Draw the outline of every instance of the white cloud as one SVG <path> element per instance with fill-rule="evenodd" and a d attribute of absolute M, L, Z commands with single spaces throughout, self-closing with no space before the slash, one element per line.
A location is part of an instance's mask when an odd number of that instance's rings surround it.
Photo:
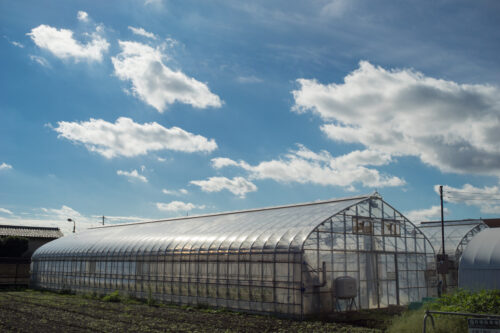
<path fill-rule="evenodd" d="M 222 157 L 217 157 L 219 158 L 213 158 L 211 161 L 213 167 L 217 169 L 218 169 L 229 166 L 240 166 L 244 168 L 246 168 L 242 165 L 248 166 L 249 165 L 241 161 L 239 162 L 237 162 L 231 159 Z"/>
<path fill-rule="evenodd" d="M 391 161 L 390 155 L 374 151 L 354 151 L 348 154 L 333 158 L 326 150 L 319 153 L 312 152 L 303 145 L 298 145 L 299 149 L 290 153 L 279 159 L 261 162 L 253 167 L 244 161 L 236 161 L 226 158 L 215 158 L 211 160 L 213 167 L 217 169 L 229 166 L 236 166 L 249 172 L 251 179 L 271 179 L 278 182 L 287 183 L 295 182 L 300 183 L 309 183 L 327 186 L 340 186 L 352 191 L 354 183 L 359 183 L 366 187 L 374 187 L 401 186 L 405 184 L 404 180 L 397 177 L 381 174 L 378 170 L 366 167 L 370 165 L 377 166 L 387 164 Z"/>
<path fill-rule="evenodd" d="M 176 190 L 172 190 L 162 189 L 162 193 L 169 195 L 173 195 L 177 196 L 186 195 L 189 193 L 187 190 L 182 188 L 183 189 Z"/>
<path fill-rule="evenodd" d="M 217 148 L 216 142 L 212 139 L 208 139 L 200 135 L 196 135 L 177 127 L 166 128 L 156 122 L 141 124 L 135 123 L 132 119 L 124 117 L 119 117 L 114 124 L 100 119 L 90 119 L 89 121 L 75 122 L 70 122 L 60 121 L 54 130 L 59 133 L 59 137 L 63 137 L 76 143 L 82 143 L 90 151 L 94 151 L 102 155 L 107 158 L 111 158 L 119 156 L 132 157 L 146 154 L 151 151 L 169 150 L 192 153 L 193 152 L 211 152 Z"/>
<path fill-rule="evenodd" d="M 66 221 L 71 218 L 75 223 L 77 232 L 81 231 L 85 229 L 99 225 L 98 220 L 84 215 L 69 206 L 63 205 L 59 209 L 55 208 L 41 208 L 41 213 L 35 214 L 31 219 L 24 216 L 21 222 L 24 225 L 53 226 L 59 227 L 64 234 L 68 234 L 72 232 L 73 228 L 73 222 Z"/>
<path fill-rule="evenodd" d="M 333 17 L 337 18 L 342 16 L 349 8 L 355 0 L 329 0 L 321 9 L 321 15 Z"/>
<path fill-rule="evenodd" d="M 29 58 L 34 62 L 35 62 L 44 67 L 50 68 L 51 67 L 48 61 L 43 57 L 34 55 L 30 55 Z"/>
<path fill-rule="evenodd" d="M 92 227 L 102 225 L 102 216 L 96 215 L 84 215 L 72 208 L 64 205 L 60 208 L 39 208 L 29 212 L 23 212 L 18 216 L 11 215 L 7 217 L 0 216 L 0 224 L 54 227 L 59 227 L 65 235 L 72 233 L 73 227 L 73 223 L 66 220 L 70 218 L 76 222 L 76 233 Z M 109 224 L 131 222 L 137 222 L 149 220 L 144 218 L 128 216 L 105 216 L 105 223 Z"/>
<path fill-rule="evenodd" d="M 181 212 L 186 212 L 190 211 L 194 209 L 204 209 L 206 205 L 195 205 L 192 203 L 185 203 L 181 201 L 173 201 L 169 203 L 156 203 L 157 208 L 162 211 L 174 212 L 183 211 Z"/>
<path fill-rule="evenodd" d="M 9 210 L 5 208 L 1 208 L 0 206 L 0 213 L 9 214 L 9 215 L 13 215 L 12 211 Z"/>
<path fill-rule="evenodd" d="M 446 202 L 456 204 L 463 204 L 470 206 L 478 207 L 481 213 L 488 214 L 500 214 L 500 190 L 499 186 L 495 186 L 479 188 L 469 184 L 464 184 L 461 189 L 450 186 L 443 186 L 443 197 Z M 435 185 L 434 189 L 437 194 L 439 194 L 439 185 Z"/>
<path fill-rule="evenodd" d="M 148 38 L 156 40 L 157 38 L 154 33 L 149 32 L 144 29 L 140 27 L 138 28 L 130 26 L 128 26 L 128 30 L 129 28 L 134 34 L 142 36 Z"/>
<path fill-rule="evenodd" d="M 116 76 L 122 80 L 126 80 L 131 81 L 133 94 L 162 113 L 168 105 L 177 102 L 189 104 L 196 108 L 219 107 L 223 104 L 219 97 L 211 92 L 206 84 L 188 76 L 181 72 L 172 70 L 163 63 L 164 56 L 159 48 L 154 48 L 150 46 L 136 42 L 126 41 L 119 41 L 122 52 L 112 59 Z"/>
<path fill-rule="evenodd" d="M 247 193 L 257 191 L 257 186 L 251 182 L 242 177 L 235 177 L 231 179 L 224 177 L 211 177 L 206 180 L 191 181 L 190 183 L 199 186 L 205 192 L 219 192 L 225 189 L 238 196 L 244 199 Z"/>
<path fill-rule="evenodd" d="M 298 79 L 299 88 L 292 92 L 295 100 L 292 110 L 299 113 L 310 111 L 317 114 L 326 122 L 320 129 L 330 138 L 337 141 L 362 144 L 370 150 L 375 150 L 395 156 L 417 156 L 425 163 L 449 172 L 500 175 L 498 167 L 500 163 L 500 130 L 500 90 L 497 86 L 459 84 L 454 82 L 432 78 L 410 69 L 394 70 L 386 70 L 363 61 L 358 69 L 346 76 L 343 83 L 323 85 L 315 80 Z"/>
<path fill-rule="evenodd" d="M 78 11 L 77 14 L 77 18 L 78 20 L 83 22 L 87 22 L 89 21 L 89 17 L 87 12 L 83 11 Z"/>
<path fill-rule="evenodd" d="M 441 210 L 440 206 L 436 205 L 426 209 L 413 210 L 406 213 L 405 215 L 410 221 L 415 222 L 419 222 L 440 219 L 441 215 Z M 444 208 L 443 211 L 444 215 L 448 215 L 450 211 L 446 208 Z"/>
<path fill-rule="evenodd" d="M 24 45 L 22 43 L 15 41 L 14 41 L 10 42 L 10 43 L 15 46 L 20 48 L 24 48 Z"/>
<path fill-rule="evenodd" d="M 73 35 L 73 31 L 66 29 L 59 29 L 46 25 L 40 25 L 27 34 L 37 46 L 50 52 L 55 56 L 61 59 L 67 59 L 72 58 L 77 62 L 81 60 L 94 61 L 101 61 L 104 53 L 108 50 L 109 44 L 106 40 L 98 34 L 99 30 L 93 33 L 86 35 L 90 39 L 85 45 L 74 39 Z"/>
<path fill-rule="evenodd" d="M 153 219 L 133 216 L 112 216 L 106 215 L 105 218 L 105 225 L 112 224 L 124 223 L 135 222 L 139 222 L 150 221 Z M 99 225 L 102 225 L 102 215 L 92 215 L 92 220 L 94 220 L 98 221 Z"/>
<path fill-rule="evenodd" d="M 240 83 L 260 83 L 264 81 L 260 78 L 252 75 L 250 76 L 239 76 L 236 80 Z"/>
<path fill-rule="evenodd" d="M 24 48 L 24 44 L 21 43 L 16 41 L 10 40 L 10 38 L 8 36 L 4 35 L 3 36 L 8 42 L 14 46 L 18 47 L 19 48 Z"/>
<path fill-rule="evenodd" d="M 137 170 L 135 169 L 131 171 L 129 171 L 117 170 L 117 175 L 119 175 L 127 177 L 130 180 L 128 181 L 138 180 L 146 183 L 147 182 L 148 182 L 147 178 L 143 175 L 139 174 Z"/>
<path fill-rule="evenodd" d="M 12 169 L 12 165 L 7 164 L 7 163 L 4 162 L 0 164 L 0 171 L 3 170 L 5 170 Z"/>

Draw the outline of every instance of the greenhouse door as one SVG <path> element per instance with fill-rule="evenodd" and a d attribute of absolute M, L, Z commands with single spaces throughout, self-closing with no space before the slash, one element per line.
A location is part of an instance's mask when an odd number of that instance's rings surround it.
<path fill-rule="evenodd" d="M 378 277 L 378 285 L 379 303 L 379 307 L 387 307 L 390 305 L 399 305 L 398 281 L 397 280 L 398 273 L 397 264 L 397 254 L 391 253 L 379 253 L 377 257 Z"/>

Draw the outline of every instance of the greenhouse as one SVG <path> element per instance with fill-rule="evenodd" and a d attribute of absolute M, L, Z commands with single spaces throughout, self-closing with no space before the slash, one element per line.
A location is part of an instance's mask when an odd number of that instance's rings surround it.
<path fill-rule="evenodd" d="M 298 318 L 344 310 L 383 308 L 392 305 L 404 305 L 431 295 L 436 288 L 429 281 L 435 271 L 433 247 L 420 230 L 382 199 L 380 195 L 375 193 L 369 195 L 309 203 L 200 216 L 181 217 L 157 221 L 105 226 L 66 236 L 45 245 L 36 251 L 32 259 L 32 287 L 104 294 L 117 290 L 124 295 L 141 298 L 150 298 L 169 303 L 222 307 L 241 311 L 276 314 Z"/>
<path fill-rule="evenodd" d="M 446 277 L 447 286 L 453 288 L 458 286 L 458 267 L 460 258 L 463 251 L 472 238 L 481 231 L 488 227 L 481 219 L 470 219 L 468 220 L 452 220 L 444 222 L 445 252 L 448 256 L 450 262 L 449 271 Z M 419 228 L 427 237 L 432 244 L 437 254 L 442 254 L 442 236 L 441 221 L 431 221 L 429 222 L 422 222 Z"/>
<path fill-rule="evenodd" d="M 500 229 L 496 228 L 480 232 L 466 247 L 460 260 L 459 273 L 459 287 L 477 291 L 485 289 L 500 289 Z"/>

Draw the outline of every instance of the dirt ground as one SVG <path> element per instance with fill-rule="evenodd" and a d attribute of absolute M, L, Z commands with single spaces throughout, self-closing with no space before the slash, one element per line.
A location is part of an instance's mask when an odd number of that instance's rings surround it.
<path fill-rule="evenodd" d="M 23 291 L 0 291 L 0 332 L 143 332 L 353 332 L 357 333 L 366 332 L 382 332 L 375 329 L 357 327 L 345 324 L 319 321 L 296 321 L 276 318 L 268 316 L 259 316 L 216 310 L 161 305 L 153 306 L 137 302 L 107 302 L 96 299 L 86 298 L 80 295 L 63 295 L 54 293 L 27 290 Z"/>

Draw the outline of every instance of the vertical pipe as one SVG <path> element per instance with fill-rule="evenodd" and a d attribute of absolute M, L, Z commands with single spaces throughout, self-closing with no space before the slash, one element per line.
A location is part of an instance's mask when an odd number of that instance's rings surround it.
<path fill-rule="evenodd" d="M 440 197 L 441 215 L 441 223 L 442 241 L 442 252 L 443 258 L 445 255 L 445 248 L 444 229 L 444 223 L 443 204 L 443 187 L 441 184 L 439 188 L 440 190 Z"/>
<path fill-rule="evenodd" d="M 441 184 L 439 188 L 440 190 L 440 196 L 441 216 L 441 223 L 442 243 L 442 256 L 443 264 L 446 259 L 445 254 L 445 248 L 444 227 L 444 222 L 443 201 L 443 187 Z M 443 283 L 442 286 L 442 291 L 446 293 L 446 273 L 442 273 L 442 279 Z"/>

